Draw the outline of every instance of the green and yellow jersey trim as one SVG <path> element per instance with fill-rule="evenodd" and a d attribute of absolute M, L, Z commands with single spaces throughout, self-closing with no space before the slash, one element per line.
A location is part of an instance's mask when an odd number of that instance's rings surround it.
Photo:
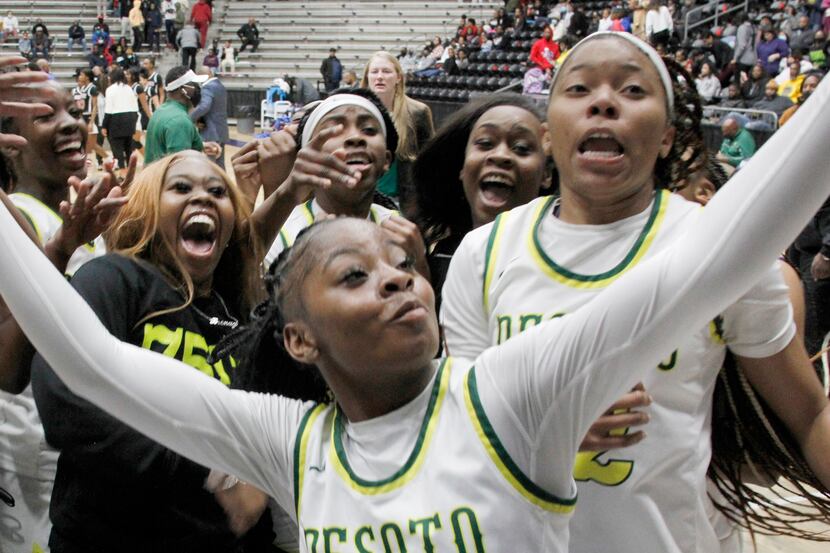
<path fill-rule="evenodd" d="M 498 438 L 482 406 L 478 392 L 474 366 L 467 373 L 464 391 L 465 402 L 471 420 L 478 436 L 491 459 L 504 478 L 529 502 L 547 511 L 559 514 L 570 514 L 575 508 L 577 497 L 566 499 L 554 496 L 531 481 L 521 470 L 512 459 Z"/>
<path fill-rule="evenodd" d="M 539 231 L 541 224 L 550 211 L 555 201 L 553 197 L 540 204 L 534 216 L 533 223 L 528 234 L 527 243 L 531 256 L 544 273 L 553 279 L 561 283 L 574 288 L 601 288 L 607 286 L 635 265 L 644 257 L 654 240 L 665 217 L 669 200 L 669 191 L 661 190 L 656 193 L 648 219 L 636 241 L 624 258 L 613 268 L 603 273 L 592 275 L 586 275 L 573 272 L 558 264 L 545 253 L 539 238 Z"/>
<path fill-rule="evenodd" d="M 311 226 L 315 222 L 316 216 L 314 212 L 313 200 L 309 200 L 301 205 L 301 210 L 306 220 L 307 226 Z M 283 227 L 279 232 L 278 236 L 282 243 L 284 249 L 291 247 L 295 241 L 297 237 L 290 236 Z M 374 205 L 370 206 L 369 219 L 374 223 L 379 224 L 382 222 L 375 209 Z M 398 211 L 392 211 L 392 214 L 398 215 Z"/>
<path fill-rule="evenodd" d="M 495 218 L 487 243 L 485 256 L 482 293 L 483 299 L 483 304 L 485 313 L 489 312 L 489 290 L 495 270 L 499 252 L 504 232 L 505 222 L 510 212 L 503 212 Z"/>
<path fill-rule="evenodd" d="M 24 197 L 29 200 L 42 207 L 48 215 L 54 218 L 58 224 L 62 225 L 63 221 L 61 216 L 53 211 L 51 208 L 35 197 L 29 194 L 21 192 L 15 192 L 12 196 L 17 196 Z M 45 242 L 43 234 L 41 229 L 37 223 L 36 218 L 32 216 L 32 214 L 27 211 L 25 207 L 15 204 L 15 206 L 31 225 L 35 232 L 39 240 L 42 244 Z M 89 252 L 95 252 L 95 248 L 92 243 L 82 245 Z"/>
<path fill-rule="evenodd" d="M 308 410 L 303 417 L 297 432 L 294 448 L 294 495 L 295 509 L 299 521 L 304 477 L 307 458 L 307 451 L 309 438 L 311 434 L 311 430 L 318 417 L 325 411 L 328 406 L 327 404 L 320 404 Z"/>
<path fill-rule="evenodd" d="M 709 324 L 709 331 L 710 337 L 715 344 L 717 345 L 726 346 L 726 341 L 723 332 L 724 332 L 723 325 L 724 321 L 722 316 L 718 315 Z"/>
<path fill-rule="evenodd" d="M 351 488 L 364 495 L 376 495 L 386 493 L 399 488 L 411 481 L 417 474 L 425 459 L 428 448 L 437 426 L 441 410 L 449 385 L 449 379 L 452 361 L 449 357 L 442 361 L 438 370 L 416 444 L 405 463 L 397 472 L 385 479 L 374 481 L 366 480 L 355 474 L 350 465 L 342 442 L 343 426 L 344 425 L 342 412 L 337 408 L 332 428 L 332 446 L 330 450 L 331 462 L 337 472 Z"/>

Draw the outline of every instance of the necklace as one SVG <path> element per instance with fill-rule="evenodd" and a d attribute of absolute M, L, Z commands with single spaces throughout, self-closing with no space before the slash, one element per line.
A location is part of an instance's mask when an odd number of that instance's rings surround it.
<path fill-rule="evenodd" d="M 230 330 L 236 329 L 239 324 L 239 320 L 231 315 L 222 297 L 216 292 L 212 290 L 210 295 L 214 295 L 219 301 L 228 319 L 223 319 L 216 316 L 210 316 L 206 314 L 197 307 L 195 303 L 191 303 L 191 307 L 195 310 L 195 312 L 204 318 L 210 326 L 222 327 L 232 329 Z"/>

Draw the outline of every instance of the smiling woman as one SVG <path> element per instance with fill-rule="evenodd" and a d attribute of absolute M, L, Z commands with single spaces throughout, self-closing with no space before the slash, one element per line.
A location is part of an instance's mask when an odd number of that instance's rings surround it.
<path fill-rule="evenodd" d="M 109 254 L 85 265 L 72 280 L 73 287 L 83 296 L 109 331 L 126 341 L 177 359 L 229 386 L 233 380 L 235 360 L 229 357 L 208 361 L 213 346 L 240 324 L 258 296 L 258 248 L 247 232 L 248 211 L 237 190 L 225 173 L 200 153 L 188 151 L 164 158 L 142 170 L 130 188 L 129 199 L 106 236 Z M 125 551 L 229 551 L 240 543 L 229 527 L 223 507 L 202 486 L 208 470 L 178 456 L 71 393 L 40 356 L 33 362 L 33 389 L 49 442 L 61 451 L 52 498 L 52 550 L 103 550 L 112 546 Z"/>

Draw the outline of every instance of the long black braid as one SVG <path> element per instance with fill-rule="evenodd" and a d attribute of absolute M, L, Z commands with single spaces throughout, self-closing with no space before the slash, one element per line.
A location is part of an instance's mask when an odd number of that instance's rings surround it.
<path fill-rule="evenodd" d="M 672 123 L 676 130 L 675 138 L 669 155 L 664 159 L 658 159 L 655 168 L 655 179 L 659 186 L 675 190 L 681 189 L 687 185 L 687 177 L 703 168 L 705 162 L 706 150 L 702 127 L 703 113 L 702 104 L 691 76 L 682 65 L 671 58 L 665 57 L 663 59 L 672 80 L 674 99 Z"/>
<path fill-rule="evenodd" d="M 248 324 L 238 329 L 224 338 L 213 351 L 212 358 L 221 359 L 230 354 L 239 361 L 233 387 L 255 392 L 276 394 L 296 399 L 320 402 L 329 402 L 331 398 L 328 388 L 316 367 L 303 364 L 292 358 L 283 346 L 283 338 L 285 305 L 289 295 L 299 302 L 297 280 L 303 278 L 294 274 L 298 260 L 307 252 L 310 239 L 328 221 L 324 220 L 315 223 L 299 233 L 292 247 L 285 248 L 269 268 L 265 276 L 267 299 L 253 309 Z"/>

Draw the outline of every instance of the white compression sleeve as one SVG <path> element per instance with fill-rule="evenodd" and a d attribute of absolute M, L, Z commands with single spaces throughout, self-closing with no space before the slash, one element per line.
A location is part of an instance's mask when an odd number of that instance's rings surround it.
<path fill-rule="evenodd" d="M 92 310 L 22 231 L 6 208 L 1 207 L 0 219 L 0 288 L 16 319 L 39 352 L 70 389 L 158 442 L 198 463 L 239 477 L 270 493 L 287 509 L 292 503 L 290 446 L 307 404 L 289 399 L 228 389 L 218 381 L 178 361 L 118 340 L 109 333 Z"/>
<path fill-rule="evenodd" d="M 638 266 L 581 309 L 561 319 L 547 322 L 483 353 L 476 363 L 483 403 L 498 434 L 513 440 L 512 454 L 519 460 L 533 481 L 555 494 L 571 495 L 571 466 L 580 440 L 599 414 L 642 375 L 662 361 L 689 332 L 700 328 L 738 298 L 761 277 L 830 193 L 830 158 L 825 149 L 830 130 L 830 82 L 825 82 L 803 109 L 805 115 L 796 122 L 797 128 L 787 127 L 778 132 L 749 165 L 730 182 L 699 215 L 694 227 L 669 250 Z M 512 437 L 526 436 L 525 449 Z"/>

